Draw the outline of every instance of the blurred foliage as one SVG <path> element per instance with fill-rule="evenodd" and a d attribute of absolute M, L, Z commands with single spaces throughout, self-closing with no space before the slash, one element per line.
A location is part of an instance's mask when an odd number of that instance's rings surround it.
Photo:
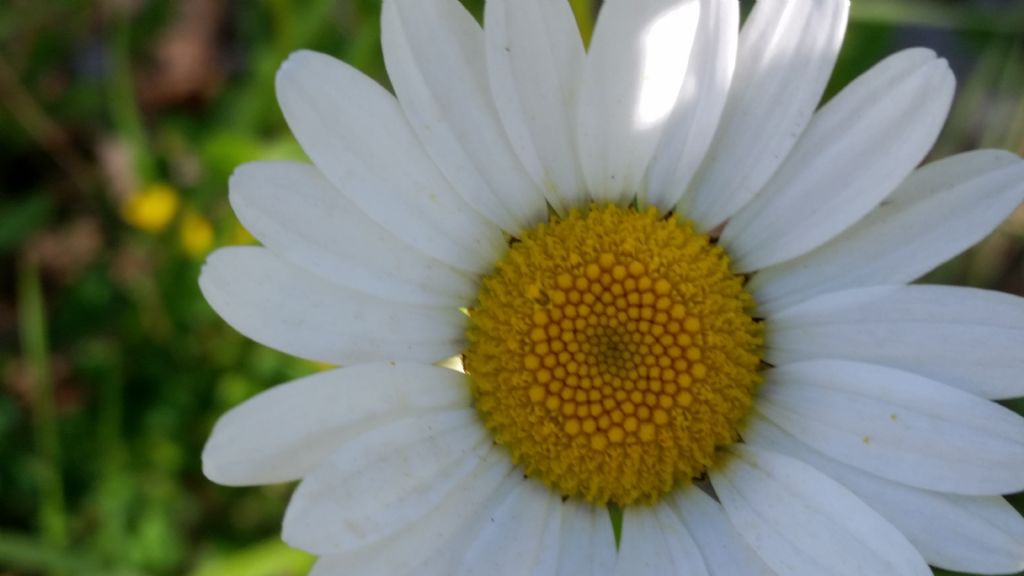
<path fill-rule="evenodd" d="M 280 544 L 277 535 L 290 486 L 232 489 L 215 486 L 202 477 L 199 455 L 217 416 L 268 386 L 318 369 L 246 341 L 218 319 L 201 298 L 196 281 L 203 257 L 216 246 L 250 242 L 227 205 L 226 181 L 237 164 L 254 160 L 303 157 L 276 106 L 273 87 L 276 68 L 293 49 L 308 48 L 334 54 L 387 85 L 379 44 L 379 0 L 258 0 L 6 0 L 0 8 L 0 451 L 0 574 L 167 574 L 277 576 L 306 573 L 311 559 Z M 935 152 L 940 156 L 983 145 L 1024 151 L 1024 5 L 1018 1 L 854 0 L 852 22 L 830 94 L 887 53 L 908 45 L 928 44 L 949 58 L 960 79 L 960 92 L 949 124 Z M 1024 212 L 1017 213 L 995 236 L 932 275 L 932 281 L 970 284 L 1024 294 Z M 591 0 L 571 0 L 581 15 L 597 10 Z M 479 17 L 482 0 L 467 3 Z"/>

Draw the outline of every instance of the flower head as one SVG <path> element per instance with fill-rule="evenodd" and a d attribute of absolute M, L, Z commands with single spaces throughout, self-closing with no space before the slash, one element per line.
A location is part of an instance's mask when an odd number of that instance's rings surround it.
<path fill-rule="evenodd" d="M 258 342 L 301 357 L 343 367 L 272 388 L 223 416 L 203 453 L 205 474 L 221 484 L 246 485 L 301 480 L 284 519 L 285 541 L 321 556 L 314 574 L 747 574 L 926 575 L 929 565 L 978 573 L 1008 573 L 1024 568 L 1024 519 L 999 495 L 1024 489 L 1024 418 L 991 401 L 1023 395 L 1024 299 L 983 290 L 907 284 L 982 238 L 1024 199 L 1024 162 L 1012 153 L 990 150 L 967 153 L 919 167 L 942 128 L 955 84 L 946 62 L 922 48 L 891 55 L 817 109 L 841 42 L 848 8 L 845 0 L 760 0 L 743 26 L 734 0 L 605 0 L 589 50 L 584 50 L 569 5 L 559 0 L 488 0 L 482 28 L 455 0 L 384 0 L 382 18 L 383 52 L 396 97 L 347 65 L 324 55 L 299 51 L 280 68 L 276 90 L 285 118 L 314 165 L 261 162 L 240 167 L 231 181 L 231 201 L 242 223 L 266 246 L 222 249 L 211 256 L 200 281 L 209 303 L 233 326 Z M 622 510 L 621 537 L 615 536 L 607 505 Z"/>

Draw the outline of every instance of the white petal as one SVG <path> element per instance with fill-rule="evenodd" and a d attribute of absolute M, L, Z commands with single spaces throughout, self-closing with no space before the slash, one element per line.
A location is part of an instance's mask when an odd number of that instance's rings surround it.
<path fill-rule="evenodd" d="M 846 489 L 809 466 L 785 456 L 741 445 L 730 448 L 732 458 L 722 467 L 711 472 L 712 483 L 733 525 L 760 556 L 777 574 L 788 576 L 860 576 L 874 574 L 892 576 L 931 576 L 931 572 L 919 554 L 900 532 Z"/>
<path fill-rule="evenodd" d="M 722 509 L 721 505 L 697 487 L 693 486 L 686 489 L 677 490 L 669 502 L 689 531 L 699 548 L 708 570 L 709 576 L 776 576 L 742 538 L 732 525 Z"/>
<path fill-rule="evenodd" d="M 1010 493 L 1024 489 L 1024 418 L 999 405 L 917 375 L 885 367 L 835 360 L 817 360 L 787 365 L 767 371 L 761 393 L 755 404 L 756 410 L 788 432 L 835 459 L 886 478 L 917 487 L 960 494 L 987 495 Z"/>
<path fill-rule="evenodd" d="M 840 234 L 886 199 L 923 159 L 938 137 L 952 101 L 956 81 L 946 62 L 927 49 L 909 49 L 889 57 L 855 80 L 817 113 L 795 147 L 761 193 L 730 220 L 721 237 L 737 271 L 748 272 L 800 256 Z"/>
<path fill-rule="evenodd" d="M 647 172 L 646 200 L 664 212 L 673 208 L 687 189 L 711 145 L 724 108 L 735 65 L 739 28 L 739 3 L 734 0 L 701 0 L 700 21 L 685 78 L 672 114 L 667 122 Z"/>
<path fill-rule="evenodd" d="M 486 506 L 481 508 L 473 522 L 466 523 L 462 532 L 453 538 L 454 545 L 441 551 L 417 572 L 447 576 L 451 574 L 480 574 L 489 575 L 522 574 L 526 576 L 575 576 L 582 575 L 605 576 L 610 574 L 616 558 L 616 546 L 607 510 L 572 500 L 562 502 L 560 496 L 535 480 L 519 476 L 506 481 L 508 490 L 499 490 Z"/>
<path fill-rule="evenodd" d="M 600 13 L 585 64 L 578 104 L 577 143 L 581 164 L 591 196 L 596 200 L 623 203 L 631 201 L 637 192 L 664 125 L 672 111 L 685 75 L 699 17 L 699 0 L 605 0 Z"/>
<path fill-rule="evenodd" d="M 229 183 L 231 202 L 241 224 L 267 247 L 291 261 L 343 285 L 387 299 L 416 304 L 463 306 L 475 298 L 476 286 L 467 275 L 436 259 L 413 249 L 364 214 L 332 185 L 312 166 L 291 162 L 260 162 L 243 165 L 236 170 Z"/>
<path fill-rule="evenodd" d="M 766 361 L 776 366 L 812 359 L 842 359 L 882 365 L 916 373 L 985 398 L 1002 399 L 1024 396 L 1024 308 L 1024 298 L 996 292 L 962 287 L 913 285 L 907 286 L 860 288 L 823 295 L 774 314 L 766 325 Z"/>
<path fill-rule="evenodd" d="M 467 205 L 453 190 L 421 147 L 394 97 L 380 86 L 350 66 L 326 55 L 301 50 L 291 55 L 278 72 L 276 85 L 279 103 L 289 126 L 307 154 L 330 181 L 365 213 L 407 243 L 445 262 L 473 272 L 488 272 L 503 251 L 504 243 L 500 231 Z"/>
<path fill-rule="evenodd" d="M 345 576 L 348 572 L 348 567 L 345 563 L 346 559 L 344 557 L 332 556 L 324 556 L 318 558 L 308 576 Z"/>
<path fill-rule="evenodd" d="M 204 474 L 216 482 L 227 485 L 260 485 L 297 480 L 322 461 L 338 446 L 363 431 L 418 414 L 470 405 L 469 385 L 464 375 L 442 368 L 426 365 L 385 363 L 361 365 L 320 373 L 272 388 L 235 407 L 220 418 L 204 448 L 202 457 Z"/>
<path fill-rule="evenodd" d="M 571 206 L 583 204 L 586 198 L 585 184 L 577 162 L 574 131 L 575 101 L 582 74 L 585 52 L 569 2 L 544 0 L 489 0 L 485 5 L 485 30 L 488 68 L 493 96 L 508 136 L 523 163 L 542 187 L 550 203 L 561 213 Z"/>
<path fill-rule="evenodd" d="M 551 537 L 559 532 L 560 517 L 558 510 L 561 504 L 559 495 L 537 480 L 521 482 L 501 504 L 483 512 L 477 523 L 466 530 L 461 542 L 454 569 L 446 572 L 458 576 L 529 576 L 554 573 L 554 566 L 538 567 L 537 562 L 543 559 L 544 548 L 558 545 L 558 541 L 551 541 Z"/>
<path fill-rule="evenodd" d="M 558 569 L 553 574 L 557 576 L 576 576 L 581 575 L 604 576 L 612 573 L 617 555 L 615 539 L 609 515 L 605 508 L 569 500 L 561 507 L 562 521 L 560 539 L 561 545 L 558 551 Z"/>
<path fill-rule="evenodd" d="M 461 196 L 481 213 L 514 235 L 547 218 L 547 208 L 544 197 L 519 160 L 503 128 L 490 91 L 483 33 L 476 21 L 457 0 L 385 0 L 381 18 L 381 37 L 385 62 L 401 106 L 428 153 Z"/>
<path fill-rule="evenodd" d="M 887 480 L 835 461 L 810 448 L 755 413 L 743 437 L 748 443 L 796 458 L 809 464 L 845 486 L 900 530 L 930 564 L 944 569 L 983 574 L 1008 574 L 1024 570 L 1024 518 L 1001 496 L 963 496 L 922 490 Z"/>
<path fill-rule="evenodd" d="M 757 194 L 787 156 L 808 123 L 824 91 L 840 48 L 845 30 L 849 6 L 848 0 L 758 0 L 740 34 L 735 74 L 718 132 L 692 190 L 680 206 L 680 211 L 696 222 L 702 232 L 716 228 Z"/>
<path fill-rule="evenodd" d="M 819 294 L 841 289 L 875 285 L 906 283 L 919 277 L 984 238 L 1024 200 L 1024 161 L 1007 151 L 981 150 L 962 154 L 929 164 L 911 174 L 886 202 L 844 233 L 804 256 L 761 271 L 752 278 L 749 288 L 756 296 L 762 311 L 777 310 Z"/>
<path fill-rule="evenodd" d="M 346 556 L 322 556 L 318 558 L 308 576 L 347 576 L 350 572 L 350 565 Z M 400 576 L 393 572 L 388 576 Z"/>
<path fill-rule="evenodd" d="M 644 506 L 632 506 L 624 509 L 621 541 L 615 576 L 626 576 L 654 574 L 683 574 L 695 576 L 707 576 L 707 570 L 697 545 L 675 512 L 667 505 L 657 504 L 652 507 Z"/>
<path fill-rule="evenodd" d="M 491 445 L 491 439 L 472 408 L 451 411 L 422 413 L 370 430 L 340 445 L 324 462 L 307 474 L 293 495 L 284 520 L 284 539 L 291 544 L 316 554 L 336 553 L 356 550 L 392 536 L 438 506 L 462 480 L 471 475 Z"/>
<path fill-rule="evenodd" d="M 264 248 L 254 247 L 232 247 L 219 250 L 210 256 L 203 268 L 199 281 L 202 292 L 210 306 L 230 325 L 248 337 L 262 344 L 299 357 L 341 365 L 378 360 L 410 360 L 431 363 L 457 354 L 464 346 L 465 317 L 455 308 L 431 307 L 401 304 L 377 298 L 336 284 L 285 261 Z"/>
<path fill-rule="evenodd" d="M 492 446 L 471 472 L 457 479 L 433 508 L 405 526 L 396 526 L 400 531 L 373 544 L 348 553 L 328 556 L 319 561 L 313 574 L 319 576 L 356 574 L 363 576 L 425 576 L 432 574 L 450 576 L 450 572 L 437 572 L 437 558 L 455 558 L 463 549 L 463 543 L 457 539 L 479 516 L 481 511 L 492 508 L 504 500 L 515 487 L 524 482 L 520 473 L 515 471 L 510 459 L 502 447 Z M 327 527 L 345 522 L 342 509 Z M 390 510 L 383 509 L 376 512 L 380 518 L 387 518 Z M 317 531 L 323 524 L 306 527 L 311 532 Z M 438 481 L 448 481 L 443 475 Z M 336 548 L 336 543 L 327 542 Z"/>

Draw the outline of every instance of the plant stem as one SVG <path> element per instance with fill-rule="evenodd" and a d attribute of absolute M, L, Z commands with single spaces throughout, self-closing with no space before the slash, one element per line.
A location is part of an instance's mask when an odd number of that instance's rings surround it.
<path fill-rule="evenodd" d="M 27 261 L 21 264 L 19 271 L 19 324 L 22 353 L 28 365 L 31 376 L 34 438 L 37 462 L 39 497 L 38 523 L 43 541 L 54 548 L 63 549 L 67 542 L 67 529 L 60 455 L 60 443 L 53 384 L 51 375 L 44 302 L 38 268 L 35 264 Z"/>
<path fill-rule="evenodd" d="M 135 174 L 141 185 L 151 182 L 157 177 L 157 167 L 149 145 L 149 141 L 136 96 L 131 57 L 131 16 L 124 12 L 115 16 L 113 33 L 111 43 L 111 61 L 113 65 L 109 73 L 107 90 L 109 95 L 110 115 L 116 133 L 125 139 L 133 154 Z"/>

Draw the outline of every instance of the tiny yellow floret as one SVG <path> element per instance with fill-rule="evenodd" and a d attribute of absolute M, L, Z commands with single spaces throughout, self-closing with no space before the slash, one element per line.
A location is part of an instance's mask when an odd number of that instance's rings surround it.
<path fill-rule="evenodd" d="M 585 213 L 576 211 L 533 228 L 513 243 L 492 274 L 484 278 L 477 302 L 470 310 L 469 347 L 463 358 L 479 413 L 499 444 L 504 445 L 527 474 L 538 478 L 562 494 L 600 504 L 652 503 L 681 482 L 702 476 L 715 461 L 718 448 L 735 442 L 758 383 L 763 328 L 752 316 L 754 305 L 741 277 L 730 272 L 727 254 L 680 218 L 615 206 L 592 206 Z"/>

